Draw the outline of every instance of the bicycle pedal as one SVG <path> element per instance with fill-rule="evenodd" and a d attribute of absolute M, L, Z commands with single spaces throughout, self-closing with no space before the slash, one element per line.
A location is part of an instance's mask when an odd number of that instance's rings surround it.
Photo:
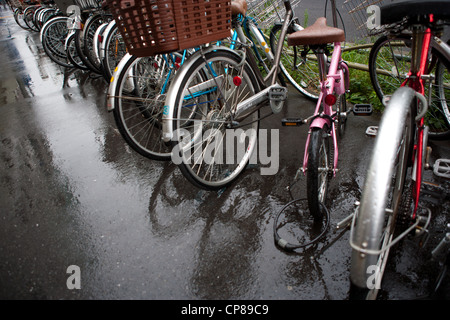
<path fill-rule="evenodd" d="M 353 108 L 353 111 L 354 115 L 359 116 L 368 116 L 372 114 L 373 113 L 373 109 L 371 104 L 355 104 Z"/>
<path fill-rule="evenodd" d="M 433 173 L 437 176 L 446 178 L 450 178 L 450 159 L 437 159 L 433 167 Z"/>
<path fill-rule="evenodd" d="M 376 136 L 378 131 L 378 126 L 369 126 L 366 130 L 366 135 L 371 136 Z"/>
<path fill-rule="evenodd" d="M 270 106 L 274 114 L 279 113 L 282 109 L 284 105 L 284 102 L 287 98 L 287 89 L 288 88 L 277 85 L 273 85 L 270 89 L 268 93 L 269 100 L 270 102 Z"/>
<path fill-rule="evenodd" d="M 285 118 L 281 120 L 282 126 L 300 126 L 304 124 L 305 124 L 304 120 L 300 118 Z"/>

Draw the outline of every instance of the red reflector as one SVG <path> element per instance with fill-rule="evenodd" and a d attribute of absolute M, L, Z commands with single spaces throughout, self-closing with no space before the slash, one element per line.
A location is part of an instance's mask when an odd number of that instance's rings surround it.
<path fill-rule="evenodd" d="M 336 96 L 331 94 L 330 94 L 325 97 L 325 103 L 330 106 L 335 104 L 337 100 Z"/>
<path fill-rule="evenodd" d="M 242 82 L 242 81 L 241 77 L 237 76 L 236 75 L 233 79 L 233 83 L 237 86 L 240 86 Z"/>

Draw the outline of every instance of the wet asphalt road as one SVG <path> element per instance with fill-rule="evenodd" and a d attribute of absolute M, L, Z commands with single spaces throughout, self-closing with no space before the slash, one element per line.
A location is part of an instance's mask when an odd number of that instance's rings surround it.
<path fill-rule="evenodd" d="M 335 231 L 336 223 L 351 213 L 360 194 L 373 139 L 363 134 L 368 126 L 378 124 L 378 116 L 360 118 L 350 117 L 346 133 L 340 144 L 340 171 L 331 184 L 329 208 L 332 222 L 325 238 L 313 246 L 295 253 L 286 253 L 275 246 L 273 239 L 274 216 L 292 199 L 286 187 L 291 184 L 301 163 L 307 128 L 285 128 L 280 125 L 281 117 L 309 115 L 315 105 L 291 90 L 287 107 L 282 113 L 262 121 L 261 128 L 279 129 L 280 167 L 276 175 L 262 176 L 257 165 L 250 167 L 233 186 L 220 192 L 206 192 L 191 186 L 172 163 L 151 161 L 138 155 L 128 147 L 117 131 L 112 114 L 106 112 L 105 101 L 107 86 L 105 81 L 88 73 L 60 68 L 48 58 L 42 48 L 38 34 L 20 29 L 8 11 L 0 11 L 0 32 L 0 204 L 0 299 L 148 299 L 343 300 L 348 298 L 350 247 L 348 241 L 349 231 Z M 385 299 L 412 299 L 427 296 L 436 276 L 436 263 L 429 259 L 429 251 L 441 238 L 448 222 L 449 203 L 432 195 L 425 200 L 435 215 L 431 237 L 425 247 L 419 250 L 412 240 L 391 259 L 381 297 Z M 289 241 L 303 241 L 291 235 L 308 234 L 309 218 L 303 217 L 299 225 L 281 216 L 284 227 L 279 233 Z M 79 266 L 81 289 L 69 289 L 67 267 Z M 433 159 L 450 156 L 450 144 L 446 142 L 433 145 Z M 306 182 L 303 176 L 292 188 L 292 197 L 303 198 Z M 448 186 L 427 172 L 425 180 Z"/>

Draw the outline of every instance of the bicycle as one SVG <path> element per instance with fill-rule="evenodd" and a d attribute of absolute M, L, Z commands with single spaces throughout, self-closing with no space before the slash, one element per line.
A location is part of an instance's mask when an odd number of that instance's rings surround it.
<path fill-rule="evenodd" d="M 165 63 L 156 62 L 150 58 L 135 57 L 128 55 L 123 58 L 112 78 L 109 91 L 108 110 L 113 111 L 117 125 L 125 140 L 134 150 L 150 159 L 163 160 L 169 160 L 171 155 L 171 147 L 161 140 L 161 118 L 166 94 L 175 72 L 196 49 L 193 48 L 175 56 L 167 55 L 159 59 Z M 265 36 L 259 27 L 255 18 L 241 14 L 246 12 L 247 6 L 245 1 L 233 1 L 231 12 L 234 17 L 234 30 L 231 34 L 230 47 L 232 51 L 237 41 L 249 43 L 251 47 L 251 53 L 255 58 L 253 68 L 267 73 L 271 68 L 273 56 Z M 156 70 L 150 71 L 153 65 L 157 65 L 161 73 L 167 68 L 171 69 L 160 78 L 160 85 L 154 80 L 146 82 L 142 72 L 155 73 Z M 140 82 L 143 89 L 146 85 L 145 93 L 149 96 L 145 97 L 130 89 L 130 77 L 136 82 Z M 124 44 L 120 40 L 113 43 L 114 55 L 119 44 L 118 54 L 121 52 L 120 45 Z M 108 46 L 108 41 L 102 44 L 105 57 L 105 65 L 107 60 L 106 55 L 110 50 L 106 50 Z M 143 116 L 142 110 L 153 109 L 152 117 Z M 114 32 L 115 24 L 111 24 L 109 34 L 113 37 L 118 34 Z M 155 112 L 157 104 L 161 112 Z M 281 74 L 277 80 L 282 81 Z M 160 91 L 151 93 L 157 89 Z M 136 104 L 140 105 L 136 109 Z"/>
<path fill-rule="evenodd" d="M 410 71 L 402 86 L 395 91 L 382 115 L 361 199 L 351 219 L 350 243 L 352 250 L 350 276 L 350 299 L 375 299 L 380 289 L 390 250 L 397 243 L 408 235 L 413 234 L 420 236 L 426 234 L 431 217 L 429 208 L 422 208 L 419 202 L 424 168 L 429 167 L 428 128 L 424 123 L 429 101 L 424 95 L 426 86 L 431 82 L 428 68 L 432 38 L 437 39 L 435 49 L 443 56 L 441 61 L 448 68 L 450 64 L 450 47 L 438 38 L 442 31 L 444 24 L 448 24 L 450 17 L 448 1 L 422 1 L 414 0 L 381 7 L 381 25 L 393 24 L 397 30 L 412 30 L 411 60 Z"/>
<path fill-rule="evenodd" d="M 401 32 L 394 32 L 388 28 L 385 34 L 379 37 L 372 47 L 369 56 L 369 72 L 371 81 L 378 98 L 385 105 L 387 100 L 406 78 L 410 69 L 412 41 L 410 32 L 406 29 Z M 431 38 L 431 60 L 428 66 L 426 73 L 433 77 L 434 80 L 429 82 L 429 86 L 425 87 L 425 95 L 430 97 L 428 112 L 425 118 L 425 123 L 429 128 L 429 138 L 436 140 L 444 140 L 450 138 L 450 112 L 447 104 L 447 100 L 450 96 L 449 79 L 449 71 L 441 60 L 446 60 L 436 48 L 440 45 L 436 43 L 436 38 Z"/>
<path fill-rule="evenodd" d="M 281 111 L 287 95 L 287 89 L 276 83 L 282 51 L 284 43 L 280 41 L 273 49 L 275 53 L 271 70 L 263 80 L 257 69 L 252 67 L 255 63 L 252 55 L 245 53 L 249 50 L 243 43 L 237 51 L 232 52 L 224 47 L 203 48 L 189 59 L 176 76 L 167 96 L 166 104 L 167 108 L 163 116 L 163 132 L 165 141 L 172 140 L 174 144 L 173 159 L 179 166 L 184 176 L 192 183 L 198 187 L 209 190 L 218 190 L 231 184 L 243 171 L 255 148 L 258 130 L 258 122 L 262 118 Z M 348 68 L 339 58 L 340 52 L 338 44 L 333 63 L 330 67 L 333 88 L 337 77 L 342 79 L 336 87 L 340 95 L 344 94 L 348 84 Z M 339 119 L 341 128 L 345 128 L 346 104 L 340 107 L 341 111 L 328 114 L 317 114 L 306 122 L 316 118 L 314 126 L 321 121 L 321 128 L 326 124 L 334 131 L 334 118 Z M 313 29 L 320 24 L 319 32 L 324 34 L 318 36 L 319 41 L 344 40 L 344 31 L 324 26 L 324 20 L 320 20 Z M 283 1 L 286 10 L 279 38 L 284 40 L 293 15 L 290 1 Z M 298 42 L 292 44 L 301 44 L 301 34 L 308 34 L 311 28 L 288 35 L 288 39 L 299 34 Z M 259 117 L 260 110 L 268 101 L 270 105 L 269 114 Z M 228 147 L 225 142 L 237 140 L 235 146 L 233 141 Z M 326 71 L 327 63 L 323 60 L 322 65 Z M 320 100 L 326 99 L 321 93 Z M 317 153 L 318 149 L 310 152 Z M 303 120 L 296 123 L 303 124 Z M 314 145 L 318 143 L 314 142 L 309 144 Z"/>
<path fill-rule="evenodd" d="M 324 207 L 327 199 L 329 181 L 338 173 L 338 136 L 344 135 L 348 114 L 353 113 L 357 115 L 366 115 L 372 112 L 366 105 L 356 105 L 348 107 L 346 99 L 350 83 L 348 66 L 341 58 L 341 43 L 346 40 L 344 30 L 337 28 L 337 10 L 335 1 L 331 1 L 332 18 L 334 27 L 326 27 L 326 17 L 319 18 L 311 27 L 288 35 L 288 44 L 294 46 L 305 46 L 304 52 L 312 51 L 317 58 L 320 81 L 318 87 L 321 89 L 314 113 L 306 119 L 283 119 L 283 126 L 296 126 L 309 123 L 309 129 L 304 152 L 303 165 L 297 172 L 297 177 L 302 171 L 306 176 L 307 201 L 310 213 L 316 222 L 321 221 L 325 215 Z M 333 51 L 331 55 L 331 61 L 327 63 L 330 53 L 329 44 L 333 44 Z"/>

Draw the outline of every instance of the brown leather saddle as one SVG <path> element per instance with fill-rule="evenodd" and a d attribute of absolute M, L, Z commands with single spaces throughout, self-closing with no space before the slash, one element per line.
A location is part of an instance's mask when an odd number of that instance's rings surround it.
<path fill-rule="evenodd" d="M 321 17 L 316 20 L 314 24 L 308 27 L 303 30 L 297 31 L 293 33 L 288 35 L 288 45 L 292 46 L 305 45 L 318 45 L 345 41 L 345 32 L 341 29 L 327 26 L 326 19 L 325 17 Z"/>
<path fill-rule="evenodd" d="M 246 15 L 247 9 L 247 4 L 246 0 L 234 0 L 232 1 L 231 2 L 231 12 L 233 16 L 238 14 L 242 14 L 244 16 Z"/>

